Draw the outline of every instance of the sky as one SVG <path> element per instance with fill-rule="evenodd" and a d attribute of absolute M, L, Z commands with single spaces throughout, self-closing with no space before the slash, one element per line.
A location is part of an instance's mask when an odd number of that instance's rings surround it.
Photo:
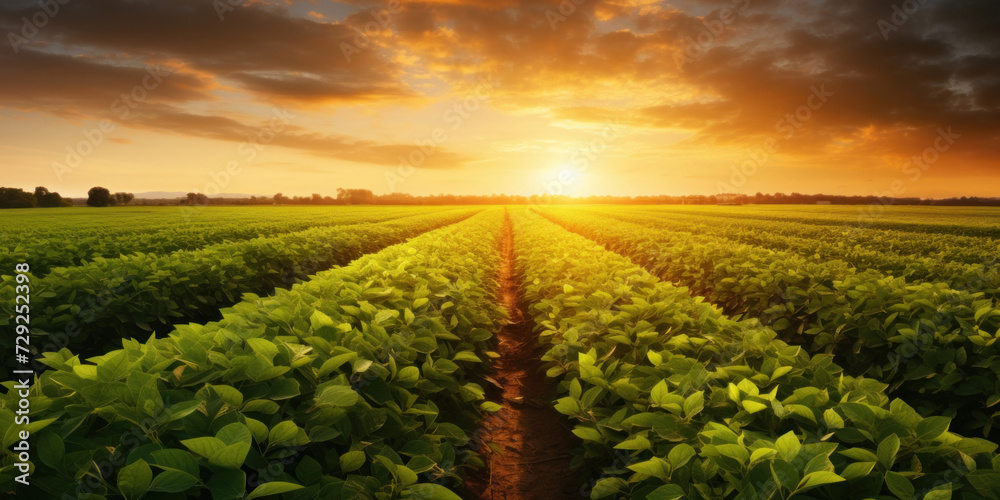
<path fill-rule="evenodd" d="M 137 193 L 151 191 L 304 195 L 333 195 L 339 187 L 372 189 L 375 193 L 464 194 L 668 195 L 773 192 L 936 197 L 1000 195 L 1000 3 L 993 0 L 724 0 L 660 2 L 648 0 L 170 0 L 4 0 L 0 10 L 0 185 L 30 189 L 41 184 L 66 196 L 83 196 L 93 185 Z"/>

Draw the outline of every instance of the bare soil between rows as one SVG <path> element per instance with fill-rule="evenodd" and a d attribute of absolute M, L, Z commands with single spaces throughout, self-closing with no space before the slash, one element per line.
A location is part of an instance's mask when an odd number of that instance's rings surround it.
<path fill-rule="evenodd" d="M 580 488 L 582 481 L 578 472 L 570 469 L 570 450 L 576 439 L 568 429 L 563 416 L 554 410 L 550 402 L 555 392 L 541 368 L 541 348 L 533 331 L 535 324 L 527 310 L 520 290 L 520 277 L 516 270 L 511 219 L 506 214 L 500 248 L 502 259 L 500 282 L 502 300 L 512 319 L 499 333 L 497 351 L 500 357 L 493 362 L 493 377 L 497 386 L 488 391 L 489 399 L 502 405 L 502 409 L 484 419 L 479 432 L 480 450 L 487 467 L 467 475 L 465 499 L 474 500 L 560 499 L 581 498 Z M 491 442 L 499 453 L 490 447 Z"/>

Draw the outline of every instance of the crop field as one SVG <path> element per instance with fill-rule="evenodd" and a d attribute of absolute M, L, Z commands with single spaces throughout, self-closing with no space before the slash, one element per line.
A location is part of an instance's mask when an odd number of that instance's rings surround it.
<path fill-rule="evenodd" d="M 821 206 L 546 205 L 541 206 L 307 207 L 204 207 L 187 213 L 168 207 L 4 211 L 0 220 L 0 348 L 4 353 L 0 393 L 0 492 L 36 499 L 542 499 L 831 499 L 1000 499 L 1000 208 Z M 32 369 L 13 362 L 22 352 Z M 30 485 L 17 480 L 30 470 Z"/>

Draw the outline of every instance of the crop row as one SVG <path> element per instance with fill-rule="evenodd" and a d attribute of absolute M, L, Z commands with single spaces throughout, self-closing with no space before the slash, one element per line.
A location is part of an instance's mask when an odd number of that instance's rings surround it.
<path fill-rule="evenodd" d="M 558 380 L 561 395 L 554 408 L 570 418 L 583 445 L 575 462 L 596 468 L 590 498 L 711 499 L 831 498 L 982 499 L 1000 496 L 1000 460 L 993 442 L 949 433 L 950 419 L 938 416 L 924 418 L 900 399 L 889 400 L 881 382 L 845 376 L 829 354 L 812 355 L 775 337 L 775 333 L 753 321 L 735 322 L 681 288 L 662 282 L 628 260 L 580 236 L 559 229 L 535 215 L 523 213 L 515 218 L 515 238 L 525 289 L 542 343 L 547 346 L 548 376 Z"/>
<path fill-rule="evenodd" d="M 287 218 L 267 221 L 230 217 L 220 217 L 209 222 L 185 222 L 179 209 L 169 219 L 155 223 L 148 221 L 140 223 L 111 219 L 107 223 L 112 227 L 100 227 L 86 230 L 69 226 L 60 231 L 47 230 L 29 231 L 19 227 L 11 227 L 7 231 L 18 236 L 18 241 L 0 242 L 5 246 L 0 257 L 0 275 L 13 275 L 13 265 L 19 262 L 30 262 L 35 275 L 43 275 L 55 267 L 80 265 L 100 257 L 112 257 L 137 253 L 168 253 L 180 250 L 191 250 L 214 244 L 283 234 L 318 227 L 378 222 L 417 214 L 414 210 L 396 209 L 371 212 L 331 210 L 321 214 L 310 211 L 308 218 L 293 217 L 294 212 L 286 212 Z M 82 217 L 71 217 L 75 222 Z"/>
<path fill-rule="evenodd" d="M 859 246 L 872 251 L 896 255 L 934 256 L 939 260 L 959 262 L 969 264 L 996 263 L 999 240 L 991 238 L 878 229 L 852 225 L 831 226 L 781 220 L 747 219 L 720 216 L 713 214 L 689 213 L 676 213 L 653 209 L 644 209 L 637 207 L 606 207 L 595 210 L 599 213 L 611 216 L 628 216 L 633 219 L 641 215 L 643 219 L 663 223 L 670 222 L 695 225 L 700 229 L 705 226 L 719 230 L 733 231 L 752 230 L 763 231 L 800 239 L 828 243 L 833 247 L 855 248 Z"/>
<path fill-rule="evenodd" d="M 163 331 L 171 325 L 187 321 L 207 321 L 217 319 L 219 308 L 233 304 L 244 293 L 268 293 L 276 287 L 286 287 L 319 271 L 344 264 L 363 255 L 425 232 L 469 217 L 479 209 L 456 209 L 402 218 L 382 223 L 315 228 L 289 234 L 214 245 L 191 251 L 180 251 L 164 255 L 136 254 L 109 259 L 99 258 L 82 266 L 54 269 L 44 277 L 30 277 L 31 293 L 30 323 L 35 347 L 43 351 L 57 350 L 62 347 L 89 349 L 91 354 L 121 338 L 146 337 L 155 327 Z M 6 300 L 0 306 L 0 324 L 13 324 L 18 314 L 12 296 L 16 283 L 12 277 L 5 277 L 0 285 Z M 8 336 L 0 345 L 9 347 L 12 337 Z"/>
<path fill-rule="evenodd" d="M 907 207 L 889 207 L 882 205 L 866 205 L 862 206 L 807 207 L 795 206 L 778 208 L 744 207 L 735 208 L 727 207 L 699 207 L 690 209 L 667 206 L 653 209 L 663 213 L 696 214 L 743 220 L 758 220 L 785 223 L 802 223 L 811 225 L 873 228 L 871 229 L 973 237 L 1000 238 L 1000 229 L 992 209 L 973 208 Z M 808 208 L 815 208 L 822 211 L 810 212 Z"/>
<path fill-rule="evenodd" d="M 880 231 L 878 235 L 868 230 L 865 235 L 837 234 L 822 226 L 792 226 L 776 222 L 752 224 L 721 222 L 717 219 L 677 216 L 670 214 L 645 212 L 641 213 L 604 209 L 592 213 L 675 233 L 691 233 L 700 237 L 721 238 L 770 249 L 788 251 L 816 261 L 842 260 L 861 270 L 872 269 L 895 276 L 905 277 L 910 281 L 946 282 L 955 289 L 982 291 L 991 298 L 1000 298 L 1000 266 L 996 265 L 1000 254 L 1000 242 L 984 238 L 968 238 L 962 244 L 952 243 L 946 250 L 934 251 L 932 246 L 918 250 L 918 242 L 931 239 L 932 235 L 912 233 L 905 237 L 896 236 L 891 231 Z"/>
<path fill-rule="evenodd" d="M 857 271 L 838 261 L 818 262 L 786 252 L 778 252 L 715 238 L 684 235 L 614 220 L 562 211 L 550 211 L 545 213 L 562 226 L 602 244 L 609 249 L 625 255 L 663 279 L 689 287 L 694 295 L 701 295 L 730 314 L 758 318 L 775 330 L 783 340 L 812 352 L 830 353 L 852 375 L 864 374 L 889 384 L 892 391 L 898 390 L 924 413 L 965 411 L 963 424 L 989 432 L 996 416 L 988 408 L 1000 401 L 1000 344 L 1000 312 L 993 301 L 979 292 L 957 291 L 942 283 L 909 283 L 903 278 L 887 277 L 874 271 Z"/>
<path fill-rule="evenodd" d="M 496 302 L 497 245 L 502 212 L 490 209 L 467 220 L 364 257 L 266 298 L 249 297 L 224 313 L 219 322 L 178 326 L 167 338 L 123 342 L 123 348 L 82 362 L 68 350 L 44 354 L 50 369 L 39 376 L 31 389 L 31 431 L 37 441 L 31 487 L 15 485 L 12 453 L 14 390 L 0 401 L 0 437 L 5 435 L 0 490 L 40 498 L 117 498 L 153 500 L 208 496 L 215 500 L 248 499 L 280 493 L 287 500 L 309 499 L 392 498 L 458 499 L 449 489 L 465 466 L 479 463 L 468 433 L 485 409 L 481 379 L 494 332 L 506 315 Z"/>

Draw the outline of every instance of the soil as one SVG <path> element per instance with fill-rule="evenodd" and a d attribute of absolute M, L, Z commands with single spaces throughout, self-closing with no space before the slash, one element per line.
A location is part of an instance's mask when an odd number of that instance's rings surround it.
<path fill-rule="evenodd" d="M 488 393 L 489 399 L 502 405 L 502 409 L 485 418 L 477 435 L 486 468 L 470 473 L 466 479 L 466 499 L 497 500 L 580 498 L 583 481 L 578 472 L 570 469 L 571 458 L 569 451 L 576 439 L 569 430 L 564 417 L 552 408 L 553 387 L 542 371 L 540 358 L 542 351 L 533 332 L 534 324 L 521 294 L 520 282 L 515 263 L 512 226 L 508 214 L 505 218 L 500 250 L 503 259 L 500 278 L 502 300 L 512 319 L 499 333 L 497 351 L 500 356 L 493 363 L 493 381 L 495 385 Z M 489 447 L 491 443 L 500 453 Z"/>

